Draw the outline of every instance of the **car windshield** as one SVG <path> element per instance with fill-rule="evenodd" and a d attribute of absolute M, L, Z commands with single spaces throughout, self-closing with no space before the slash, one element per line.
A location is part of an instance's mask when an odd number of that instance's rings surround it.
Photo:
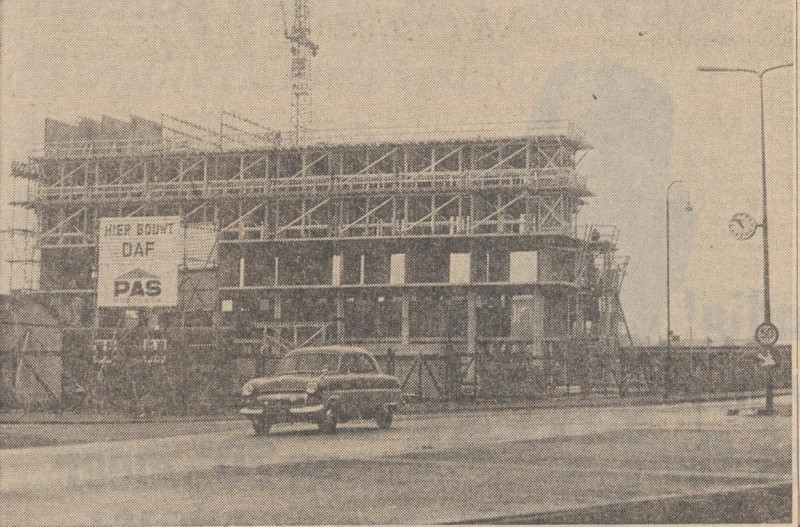
<path fill-rule="evenodd" d="M 283 375 L 293 373 L 321 373 L 324 371 L 335 371 L 338 366 L 339 355 L 334 353 L 318 352 L 314 353 L 298 353 L 288 355 L 281 359 L 276 370 L 276 375 Z"/>

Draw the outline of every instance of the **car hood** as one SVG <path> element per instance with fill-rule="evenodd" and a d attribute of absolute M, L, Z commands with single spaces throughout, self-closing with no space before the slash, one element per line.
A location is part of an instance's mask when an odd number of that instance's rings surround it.
<path fill-rule="evenodd" d="M 252 379 L 247 383 L 252 385 L 254 389 L 254 393 L 297 392 L 304 391 L 309 382 L 314 381 L 321 381 L 322 374 L 291 374 L 286 375 L 267 377 L 263 377 Z"/>

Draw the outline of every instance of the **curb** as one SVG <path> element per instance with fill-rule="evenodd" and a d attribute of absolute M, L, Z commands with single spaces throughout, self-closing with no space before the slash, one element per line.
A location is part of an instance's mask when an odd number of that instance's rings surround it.
<path fill-rule="evenodd" d="M 616 396 L 579 398 L 580 396 L 568 397 L 513 404 L 493 403 L 480 404 L 436 403 L 411 403 L 403 406 L 400 413 L 404 415 L 429 415 L 466 412 L 495 411 L 512 411 L 554 408 L 590 408 L 659 405 L 667 405 L 721 401 L 738 401 L 764 398 L 763 392 L 740 392 L 725 394 L 709 394 L 690 397 L 676 397 L 666 402 L 656 397 L 636 397 L 620 398 Z M 0 413 L 0 424 L 28 424 L 49 425 L 70 424 L 81 425 L 104 424 L 169 424 L 231 421 L 240 419 L 239 413 L 198 416 L 145 416 L 139 417 L 116 414 L 86 414 L 28 413 L 21 411 Z M 791 395 L 792 389 L 775 389 L 775 396 Z"/>

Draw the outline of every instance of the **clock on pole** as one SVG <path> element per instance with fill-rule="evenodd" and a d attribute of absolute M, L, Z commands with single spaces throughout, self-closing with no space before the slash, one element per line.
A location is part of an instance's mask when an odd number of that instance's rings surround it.
<path fill-rule="evenodd" d="M 731 219 L 729 223 L 729 228 L 734 237 L 739 240 L 747 240 L 753 237 L 757 228 L 756 220 L 750 215 L 746 213 L 741 212 L 735 214 Z"/>

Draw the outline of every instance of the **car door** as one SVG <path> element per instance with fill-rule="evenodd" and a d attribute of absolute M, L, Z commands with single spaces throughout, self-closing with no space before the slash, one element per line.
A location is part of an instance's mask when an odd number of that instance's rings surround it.
<path fill-rule="evenodd" d="M 359 414 L 359 394 L 361 376 L 359 372 L 357 356 L 354 352 L 343 355 L 340 365 L 339 372 L 338 392 L 340 412 L 348 418 Z"/>
<path fill-rule="evenodd" d="M 363 415 L 372 416 L 382 405 L 382 399 L 379 381 L 379 371 L 375 362 L 367 353 L 359 353 L 357 356 L 357 368 L 361 377 L 360 383 L 362 388 L 359 395 L 359 404 Z"/>

